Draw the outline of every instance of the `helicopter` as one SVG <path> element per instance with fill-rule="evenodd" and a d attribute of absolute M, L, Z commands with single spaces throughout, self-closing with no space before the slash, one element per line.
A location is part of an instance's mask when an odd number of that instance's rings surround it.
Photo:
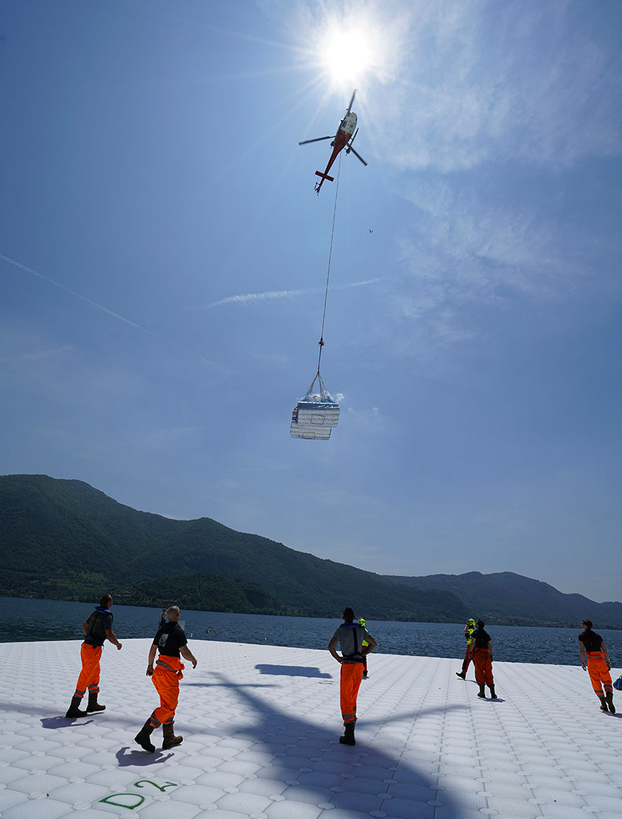
<path fill-rule="evenodd" d="M 352 106 L 356 93 L 355 89 L 345 114 L 334 137 L 328 136 L 307 140 L 297 143 L 301 145 L 307 144 L 328 139 L 332 139 L 331 146 L 333 150 L 324 172 L 316 171 L 315 174 L 320 177 L 320 181 L 316 183 L 314 190 L 319 194 L 322 185 L 325 180 L 334 181 L 334 177 L 330 176 L 329 172 L 332 166 L 341 150 L 345 148 L 347 155 L 351 152 L 366 166 L 368 164 L 356 151 L 352 146 L 352 144 L 358 132 L 357 123 L 357 115 L 351 111 Z"/>

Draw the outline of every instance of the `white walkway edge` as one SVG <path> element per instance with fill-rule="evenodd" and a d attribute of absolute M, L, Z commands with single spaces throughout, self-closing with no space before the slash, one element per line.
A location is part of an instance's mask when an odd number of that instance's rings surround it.
<path fill-rule="evenodd" d="M 601 714 L 587 674 L 577 667 L 500 663 L 493 665 L 499 700 L 479 700 L 471 666 L 465 683 L 455 676 L 460 660 L 373 654 L 369 661 L 370 678 L 361 685 L 355 747 L 340 746 L 339 667 L 326 651 L 190 640 L 200 665 L 185 670 L 175 731 L 184 735 L 184 743 L 172 751 L 146 754 L 132 739 L 158 702 L 154 687 L 144 673 L 150 640 L 126 640 L 121 652 L 108 645 L 103 656 L 100 701 L 108 706 L 105 712 L 72 722 L 64 718 L 79 672 L 79 642 L 0 644 L 0 816 L 4 819 L 104 819 L 112 815 L 150 819 L 319 819 L 361 819 L 368 816 L 404 819 L 481 819 L 486 816 L 620 819 L 622 815 L 622 714 Z"/>

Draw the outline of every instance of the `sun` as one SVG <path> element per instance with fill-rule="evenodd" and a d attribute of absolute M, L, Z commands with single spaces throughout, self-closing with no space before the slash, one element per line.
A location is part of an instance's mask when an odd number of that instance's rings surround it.
<path fill-rule="evenodd" d="M 349 83 L 360 80 L 371 67 L 373 63 L 372 46 L 369 39 L 363 31 L 353 31 L 333 30 L 325 46 L 322 50 L 322 61 L 325 70 L 332 82 L 340 82 Z"/>
<path fill-rule="evenodd" d="M 333 23 L 325 34 L 319 50 L 321 64 L 325 73 L 333 86 L 347 86 L 361 82 L 365 75 L 373 69 L 378 60 L 376 42 L 371 31 L 361 24 L 355 27 L 344 27 Z"/>

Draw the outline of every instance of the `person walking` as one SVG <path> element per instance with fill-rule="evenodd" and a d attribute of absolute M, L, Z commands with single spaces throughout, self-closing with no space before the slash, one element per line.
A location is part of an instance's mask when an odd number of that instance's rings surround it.
<path fill-rule="evenodd" d="M 162 748 L 166 750 L 181 744 L 184 737 L 174 735 L 174 719 L 179 697 L 179 681 L 184 677 L 182 672 L 185 667 L 181 662 L 180 655 L 190 662 L 196 669 L 197 661 L 187 645 L 187 637 L 178 622 L 181 613 L 179 607 L 171 606 L 166 612 L 168 621 L 159 628 L 150 647 L 146 675 L 150 676 L 160 698 L 160 707 L 156 708 L 136 736 L 135 741 L 145 750 L 153 754 L 155 747 L 151 741 L 151 735 L 161 724 L 163 732 Z M 160 654 L 154 667 L 156 652 Z"/>
<path fill-rule="evenodd" d="M 488 685 L 492 699 L 497 699 L 496 695 L 492 670 L 492 661 L 493 657 L 492 642 L 490 635 L 484 630 L 485 624 L 480 618 L 476 622 L 476 628 L 472 635 L 472 643 L 471 654 L 475 668 L 476 681 L 479 686 L 479 692 L 477 696 L 481 698 L 486 698 L 485 691 L 485 686 Z"/>
<path fill-rule="evenodd" d="M 363 653 L 363 679 L 368 679 L 367 653 Z M 359 618 L 359 623 L 364 629 L 366 634 L 368 634 L 368 630 L 366 628 L 366 622 L 364 618 Z M 369 643 L 365 638 L 362 643 L 363 648 L 368 647 Z"/>
<path fill-rule="evenodd" d="M 601 636 L 592 630 L 593 624 L 591 620 L 585 619 L 581 622 L 585 630 L 579 635 L 581 664 L 584 671 L 588 670 L 593 689 L 601 703 L 600 710 L 614 714 L 616 710 L 613 702 L 612 683 L 610 672 L 611 665 L 605 644 Z"/>
<path fill-rule="evenodd" d="M 472 643 L 472 635 L 475 630 L 476 626 L 474 619 L 468 619 L 463 632 L 466 639 L 466 650 L 462 666 L 461 672 L 456 672 L 456 675 L 464 680 L 470 663 Z"/>
<path fill-rule="evenodd" d="M 82 626 L 85 639 L 81 647 L 81 657 L 82 667 L 70 706 L 66 714 L 66 718 L 76 718 L 85 717 L 88 713 L 101 711 L 105 710 L 105 706 L 98 703 L 100 672 L 100 662 L 105 641 L 108 640 L 120 650 L 122 646 L 112 630 L 113 616 L 110 610 L 114 600 L 110 594 L 104 594 L 100 599 L 100 603 Z M 85 711 L 79 710 L 82 700 L 87 690 L 89 694 L 87 706 Z"/>
<path fill-rule="evenodd" d="M 360 623 L 354 623 L 354 612 L 352 608 L 346 607 L 343 613 L 343 624 L 337 628 L 328 645 L 328 650 L 337 662 L 341 663 L 340 686 L 340 702 L 342 717 L 344 725 L 344 735 L 338 739 L 341 744 L 355 746 L 354 730 L 357 717 L 357 697 L 363 675 L 364 663 L 364 657 L 376 648 L 377 644 L 375 640 Z M 339 643 L 342 652 L 341 657 L 337 652 L 336 647 Z M 363 649 L 363 640 L 369 644 Z"/>

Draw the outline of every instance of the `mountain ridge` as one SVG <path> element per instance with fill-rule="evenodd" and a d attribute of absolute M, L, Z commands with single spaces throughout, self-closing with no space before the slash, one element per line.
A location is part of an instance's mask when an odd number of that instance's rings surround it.
<path fill-rule="evenodd" d="M 378 619 L 413 620 L 452 622 L 467 615 L 461 602 L 450 592 L 411 589 L 369 572 L 294 550 L 261 536 L 237 532 L 209 518 L 178 521 L 126 507 L 83 482 L 32 475 L 0 476 L 0 547 L 5 555 L 5 570 L 0 581 L 0 594 L 89 600 L 101 594 L 102 585 L 114 592 L 119 603 L 161 605 L 162 599 L 180 599 L 186 607 L 213 610 L 213 593 L 220 601 L 220 609 L 311 616 L 336 616 L 347 603 Z M 201 598 L 209 590 L 209 602 Z M 227 605 L 227 593 L 231 593 L 231 605 Z"/>
<path fill-rule="evenodd" d="M 578 625 L 585 616 L 604 628 L 606 624 L 615 628 L 622 627 L 622 603 L 611 601 L 599 603 L 577 593 L 563 593 L 547 583 L 510 572 L 499 572 L 486 575 L 473 571 L 459 575 L 443 574 L 407 577 L 390 575 L 385 577 L 415 588 L 446 590 L 455 593 L 473 613 L 492 623 L 500 617 L 509 625 L 528 625 L 534 622 L 559 624 L 566 622 Z M 516 612 L 522 608 L 530 613 L 520 614 Z"/>
<path fill-rule="evenodd" d="M 426 622 L 463 622 L 469 616 L 481 617 L 490 624 L 576 626 L 587 616 L 602 628 L 622 628 L 622 602 L 597 603 L 579 594 L 564 594 L 548 584 L 507 571 L 488 575 L 473 571 L 462 575 L 385 576 L 301 552 L 258 535 L 238 532 L 208 517 L 180 521 L 130 508 L 84 482 L 41 475 L 0 475 L 0 542 L 5 564 L 0 583 L 0 595 L 93 600 L 106 588 L 122 603 L 159 606 L 166 602 L 179 602 L 187 608 L 310 616 L 336 616 L 347 603 L 370 618 Z"/>

